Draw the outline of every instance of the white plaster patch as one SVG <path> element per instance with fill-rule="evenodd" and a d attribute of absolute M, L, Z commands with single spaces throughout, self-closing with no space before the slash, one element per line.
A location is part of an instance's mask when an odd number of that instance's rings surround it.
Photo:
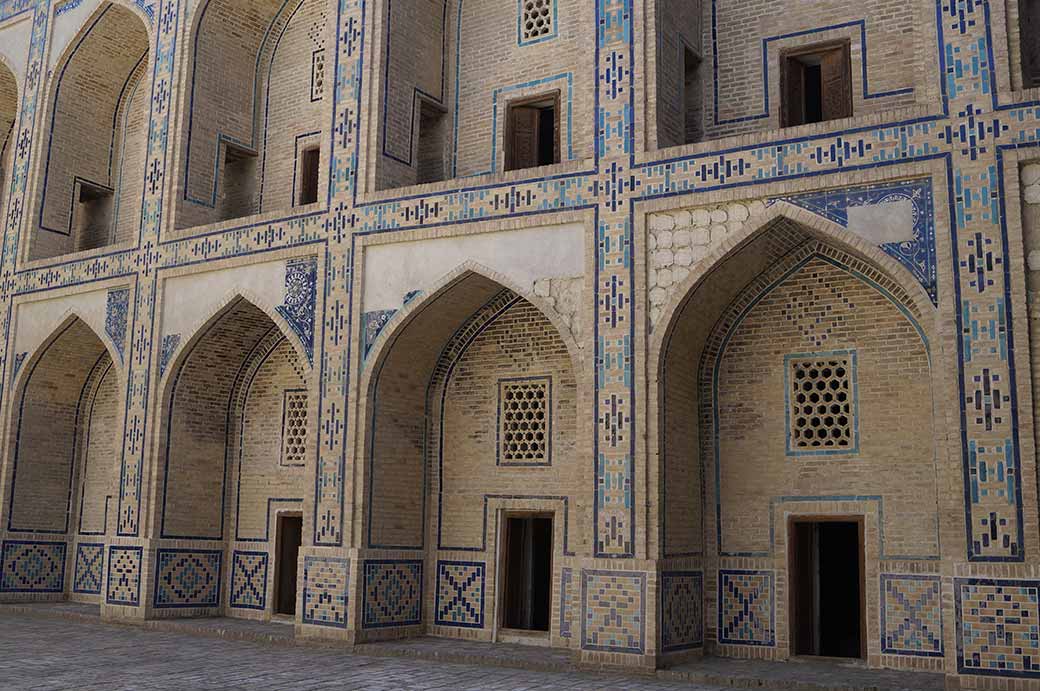
<path fill-rule="evenodd" d="M 275 307 L 283 303 L 285 294 L 285 261 L 278 261 L 170 278 L 164 283 L 162 335 L 180 334 L 183 342 L 191 338 L 203 321 L 208 319 L 233 296 L 240 293 L 249 301 L 264 303 L 255 305 L 272 315 Z"/>
<path fill-rule="evenodd" d="M 405 294 L 415 290 L 427 290 L 440 279 L 465 262 L 472 261 L 509 278 L 522 290 L 530 293 L 537 279 L 584 276 L 584 226 L 580 223 L 530 229 L 462 236 L 374 246 L 365 250 L 363 312 L 401 308 Z"/>
<path fill-rule="evenodd" d="M 19 90 L 23 89 L 30 47 L 32 27 L 32 12 L 26 12 L 20 20 L 7 25 L 0 31 L 0 54 L 15 75 L 18 81 Z"/>
<path fill-rule="evenodd" d="M 24 303 L 17 308 L 15 330 L 15 353 L 27 352 L 33 354 L 45 340 L 51 337 L 67 318 L 73 313 L 80 317 L 110 348 L 112 345 L 106 334 L 105 327 L 107 304 L 107 289 L 47 300 Z"/>
<path fill-rule="evenodd" d="M 74 40 L 86 21 L 101 4 L 101 0 L 83 0 L 78 6 L 65 12 L 54 19 L 52 38 L 48 63 L 48 68 L 52 70 L 65 53 L 68 47 Z"/>
<path fill-rule="evenodd" d="M 848 206 L 848 229 L 874 245 L 912 241 L 914 239 L 913 204 L 910 199 L 901 200 L 866 206 Z"/>

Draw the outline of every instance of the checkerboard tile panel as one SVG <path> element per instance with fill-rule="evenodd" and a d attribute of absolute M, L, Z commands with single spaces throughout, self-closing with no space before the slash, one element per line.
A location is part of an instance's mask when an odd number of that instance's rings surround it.
<path fill-rule="evenodd" d="M 437 587 L 435 607 L 435 621 L 436 625 L 469 628 L 484 628 L 485 563 L 481 562 L 463 562 L 441 561 L 438 565 Z"/>
<path fill-rule="evenodd" d="M 599 570 L 582 570 L 582 649 L 589 650 L 622 653 L 642 654 L 645 649 L 646 609 L 646 574 L 639 573 Z"/>
<path fill-rule="evenodd" d="M 327 557 L 306 556 L 304 560 L 303 595 L 303 623 L 313 625 L 340 628 L 346 627 L 350 563 L 348 559 Z"/>
<path fill-rule="evenodd" d="M 919 656 L 943 656 L 943 632 L 942 623 L 941 580 L 936 576 L 881 574 L 882 625 L 882 653 L 887 654 Z"/>
<path fill-rule="evenodd" d="M 718 639 L 720 643 L 771 647 L 775 645 L 774 613 L 775 609 L 774 592 L 774 575 L 772 571 L 722 570 L 719 574 L 719 589 L 718 606 L 719 610 Z"/>

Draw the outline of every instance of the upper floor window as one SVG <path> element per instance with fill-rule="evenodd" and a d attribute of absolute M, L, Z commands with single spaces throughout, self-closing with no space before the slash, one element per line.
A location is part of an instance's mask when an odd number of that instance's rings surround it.
<path fill-rule="evenodd" d="M 7 172 L 13 158 L 11 152 L 13 148 L 10 144 L 13 138 L 12 136 L 18 108 L 18 95 L 17 82 L 15 76 L 4 64 L 0 62 L 0 218 L 3 218 L 2 211 L 7 200 L 7 189 L 4 183 L 8 179 Z"/>
<path fill-rule="evenodd" d="M 1040 0 L 1019 0 L 1019 37 L 1022 69 L 1023 87 L 1027 88 L 1040 87 Z"/>
<path fill-rule="evenodd" d="M 554 164 L 560 161 L 559 128 L 559 92 L 549 96 L 542 96 L 511 103 L 508 109 L 505 150 L 505 170 L 514 170 Z"/>
<path fill-rule="evenodd" d="M 852 98 L 850 46 L 848 40 L 837 43 L 822 44 L 786 51 L 781 54 L 781 127 L 817 123 L 852 116 Z"/>

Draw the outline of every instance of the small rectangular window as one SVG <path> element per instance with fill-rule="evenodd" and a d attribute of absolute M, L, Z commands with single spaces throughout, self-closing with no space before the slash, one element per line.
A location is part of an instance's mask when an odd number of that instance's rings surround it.
<path fill-rule="evenodd" d="M 422 184 L 440 181 L 445 179 L 444 162 L 445 158 L 446 126 L 447 119 L 444 110 L 435 104 L 420 98 L 419 103 L 419 115 L 417 157 L 417 183 Z"/>
<path fill-rule="evenodd" d="M 75 202 L 72 223 L 72 230 L 76 251 L 81 251 L 98 248 L 111 243 L 112 215 L 114 200 L 114 190 L 82 179 L 76 179 L 74 191 Z"/>
<path fill-rule="evenodd" d="M 1040 87 L 1040 0 L 1019 0 L 1019 35 L 1023 82 L 1024 88 Z"/>
<path fill-rule="evenodd" d="M 684 59 L 683 98 L 683 120 L 685 135 L 685 143 L 695 143 L 703 140 L 702 99 L 701 66 L 702 60 L 694 51 L 687 47 L 683 49 Z"/>
<path fill-rule="evenodd" d="M 255 152 L 230 143 L 225 143 L 224 169 L 219 202 L 221 220 L 228 220 L 256 214 L 256 204 L 255 197 L 257 172 Z"/>
<path fill-rule="evenodd" d="M 300 158 L 299 190 L 298 206 L 316 203 L 318 199 L 320 152 L 320 147 L 308 147 L 302 151 Z"/>
<path fill-rule="evenodd" d="M 784 52 L 781 56 L 781 123 L 783 127 L 815 123 L 848 117 L 852 115 L 851 65 L 849 41 L 839 43 L 815 46 Z"/>
<path fill-rule="evenodd" d="M 508 110 L 505 159 L 506 170 L 514 170 L 554 164 L 560 162 L 559 129 L 559 92 L 549 97 L 541 97 L 510 104 Z"/>

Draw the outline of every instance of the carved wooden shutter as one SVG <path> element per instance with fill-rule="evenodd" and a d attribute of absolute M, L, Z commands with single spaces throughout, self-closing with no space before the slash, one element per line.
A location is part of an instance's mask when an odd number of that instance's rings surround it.
<path fill-rule="evenodd" d="M 823 120 L 829 120 L 848 117 L 852 116 L 851 71 L 849 47 L 847 43 L 823 53 L 821 64 L 822 100 Z"/>
<path fill-rule="evenodd" d="M 791 126 L 803 124 L 805 120 L 804 107 L 805 103 L 804 88 L 804 65 L 795 58 L 787 58 L 782 60 L 781 87 L 781 126 Z"/>
<path fill-rule="evenodd" d="M 506 154 L 506 170 L 512 170 L 533 167 L 538 165 L 538 136 L 539 112 L 537 108 L 526 106 L 515 106 L 510 109 L 510 124 Z"/>

